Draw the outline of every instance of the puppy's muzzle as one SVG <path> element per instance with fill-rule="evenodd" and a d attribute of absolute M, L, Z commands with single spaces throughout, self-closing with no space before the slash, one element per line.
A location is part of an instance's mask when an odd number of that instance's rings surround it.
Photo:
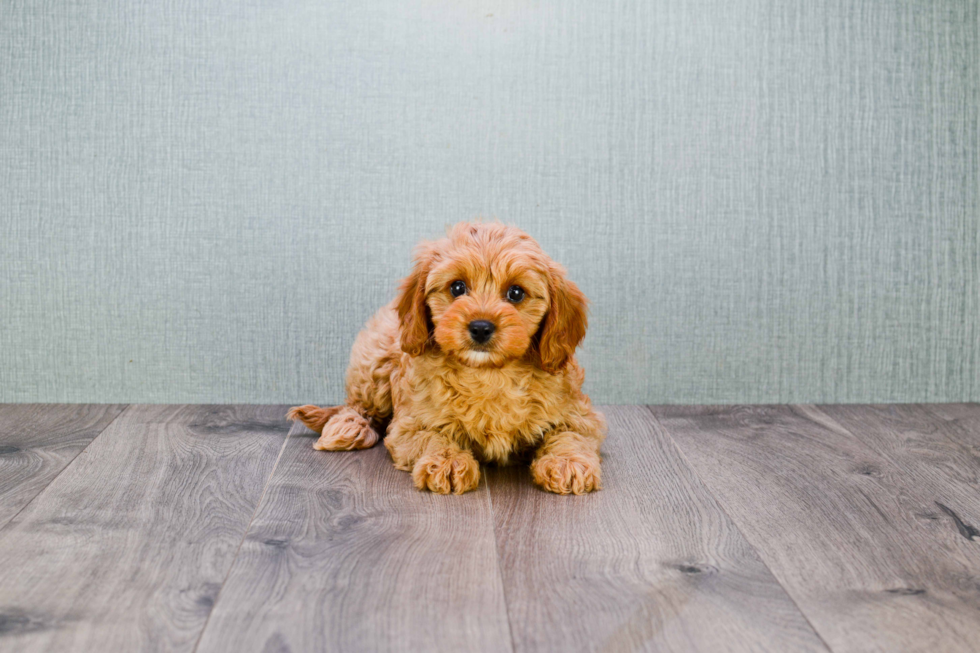
<path fill-rule="evenodd" d="M 468 329 L 470 336 L 475 343 L 480 344 L 484 344 L 488 342 L 492 336 L 495 330 L 495 325 L 491 322 L 487 320 L 475 320 L 468 325 Z"/>

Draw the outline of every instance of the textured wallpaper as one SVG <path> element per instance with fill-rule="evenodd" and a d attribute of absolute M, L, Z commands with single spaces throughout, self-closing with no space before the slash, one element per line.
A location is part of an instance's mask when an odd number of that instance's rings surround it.
<path fill-rule="evenodd" d="M 445 224 L 482 215 L 522 226 L 567 268 L 592 301 L 592 326 L 581 353 L 589 392 L 600 402 L 828 402 L 980 400 L 980 96 L 980 24 L 977 1 L 748 0 L 296 1 L 3 0 L 0 11 L 0 401 L 139 402 L 338 402 L 350 346 L 360 325 L 392 295 L 417 239 L 439 235 Z"/>

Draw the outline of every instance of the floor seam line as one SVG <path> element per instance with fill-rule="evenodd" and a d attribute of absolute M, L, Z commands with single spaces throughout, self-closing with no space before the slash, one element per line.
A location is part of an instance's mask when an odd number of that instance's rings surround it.
<path fill-rule="evenodd" d="M 240 554 L 241 549 L 250 531 L 258 512 L 261 507 L 273 477 L 287 445 L 293 435 L 292 431 L 296 428 L 295 423 L 285 438 L 258 500 L 241 539 L 231 560 L 227 571 L 201 630 L 191 653 L 196 653 L 210 622 L 211 617 L 217 609 L 220 598 Z"/>
<path fill-rule="evenodd" d="M 514 637 L 510 614 L 509 604 L 506 587 L 503 576 L 502 565 L 497 537 L 496 523 L 495 514 L 490 486 L 490 475 L 484 474 L 487 491 L 487 496 L 490 509 L 490 518 L 491 532 L 493 539 L 495 558 L 498 575 L 501 585 L 502 595 L 504 602 L 505 612 L 510 640 L 512 653 L 517 653 L 516 643 Z"/>
<path fill-rule="evenodd" d="M 669 439 L 671 444 L 684 463 L 705 489 L 742 538 L 752 549 L 773 578 L 795 607 L 828 652 L 834 653 L 834 649 L 829 644 L 786 586 L 782 583 L 764 558 L 759 550 L 746 535 L 739 524 L 726 508 L 720 499 L 705 481 L 700 473 L 691 463 L 674 437 L 667 428 L 659 419 L 650 405 L 644 405 L 651 417 Z"/>
<path fill-rule="evenodd" d="M 123 409 L 98 432 L 60 471 L 23 506 L 5 522 L 0 527 L 0 533 L 4 530 L 46 490 L 70 467 L 74 464 L 77 459 L 99 438 L 121 417 L 129 411 L 133 404 L 124 404 Z M 89 405 L 99 405 L 97 404 L 86 404 Z"/>

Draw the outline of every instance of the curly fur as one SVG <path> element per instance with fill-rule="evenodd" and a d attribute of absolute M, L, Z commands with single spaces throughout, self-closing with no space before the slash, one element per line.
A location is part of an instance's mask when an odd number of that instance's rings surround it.
<path fill-rule="evenodd" d="M 323 408 L 308 406 L 294 407 L 287 416 L 322 434 L 314 447 L 326 450 L 348 450 L 374 446 L 381 424 L 388 423 L 385 443 L 396 468 L 410 472 L 416 487 L 439 493 L 462 493 L 478 487 L 481 461 L 503 464 L 530 455 L 533 480 L 543 489 L 560 494 L 581 494 L 601 489 L 600 446 L 607 432 L 604 419 L 581 390 L 584 374 L 573 355 L 587 330 L 587 300 L 559 265 L 546 256 L 535 241 L 519 229 L 498 224 L 459 223 L 449 230 L 446 238 L 418 246 L 413 270 L 400 286 L 398 297 L 373 316 L 356 339 L 347 373 L 345 406 Z M 489 320 L 496 328 L 491 340 L 482 346 L 470 339 L 468 325 L 475 320 Z M 520 302 L 507 301 L 507 290 L 517 284 L 526 292 Z M 454 298 L 449 289 L 455 280 L 465 281 L 467 293 Z"/>

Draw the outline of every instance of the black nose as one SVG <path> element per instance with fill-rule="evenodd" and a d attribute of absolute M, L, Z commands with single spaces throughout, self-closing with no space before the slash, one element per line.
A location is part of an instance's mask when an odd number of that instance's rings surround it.
<path fill-rule="evenodd" d="M 490 339 L 495 330 L 495 326 L 492 322 L 485 320 L 477 320 L 470 323 L 468 327 L 469 332 L 473 340 L 479 344 L 484 344 Z"/>

